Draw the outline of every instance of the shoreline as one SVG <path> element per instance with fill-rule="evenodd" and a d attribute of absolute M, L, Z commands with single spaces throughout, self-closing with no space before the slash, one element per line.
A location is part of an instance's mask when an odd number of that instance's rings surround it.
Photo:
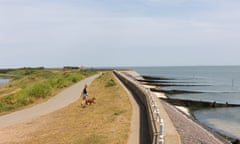
<path fill-rule="evenodd" d="M 162 92 L 151 91 L 152 94 L 156 95 L 159 99 L 160 101 L 164 101 L 164 103 L 167 103 L 173 107 L 179 112 L 181 113 L 183 117 L 185 116 L 189 121 L 193 121 L 193 123 L 194 123 L 206 131 L 212 134 L 214 138 L 223 142 L 221 143 L 228 144 L 232 144 L 233 141 L 237 140 L 237 139 L 226 135 L 221 133 L 214 129 L 202 123 L 197 119 L 194 117 L 193 112 L 191 109 L 185 106 L 179 106 L 172 104 L 171 104 L 166 101 L 163 100 L 165 99 L 169 99 L 169 98 L 166 93 Z M 159 87 L 157 86 L 144 84 L 140 84 L 144 87 L 148 89 Z M 176 127 L 178 126 L 175 127 L 178 129 L 180 129 Z M 172 115 L 171 113 L 170 115 Z M 175 121 L 174 123 L 176 123 Z"/>
<path fill-rule="evenodd" d="M 209 101 L 195 101 L 186 99 L 180 100 L 176 99 L 172 99 L 168 97 L 168 93 L 175 92 L 174 90 L 164 91 L 160 89 L 162 89 L 162 85 L 161 84 L 157 84 L 157 81 L 163 81 L 163 86 L 168 86 L 169 84 L 165 80 L 169 78 L 167 78 L 146 76 L 142 76 L 142 79 L 138 80 L 140 84 L 147 88 L 151 89 L 151 92 L 154 94 L 160 99 L 171 105 L 177 110 L 191 119 L 203 127 L 208 131 L 212 132 L 215 136 L 220 137 L 232 143 L 237 140 L 239 140 L 238 138 L 234 137 L 233 137 L 226 132 L 217 129 L 217 127 L 211 127 L 207 124 L 201 122 L 201 119 L 197 119 L 194 115 L 194 110 L 200 109 L 203 108 L 212 108 L 235 107 L 239 107 L 240 105 L 238 104 L 229 104 L 228 102 L 224 103 L 216 103 L 214 100 L 213 102 Z M 190 91 L 180 91 L 178 92 L 183 94 L 188 92 Z M 176 91 L 177 95 L 178 91 Z"/>
<path fill-rule="evenodd" d="M 221 133 L 214 129 L 210 127 L 205 124 L 201 123 L 199 120 L 194 117 L 193 112 L 190 108 L 183 106 L 179 106 L 165 102 L 166 103 L 167 103 L 173 107 L 188 118 L 189 119 L 193 121 L 198 125 L 202 127 L 211 133 L 216 137 L 219 139 L 226 141 L 228 141 L 230 142 L 225 144 L 233 144 L 231 143 L 237 140 L 237 138 L 231 137 L 225 134 Z M 168 99 L 168 98 L 165 93 L 159 92 L 150 92 L 152 93 L 156 95 L 157 95 L 158 98 L 163 99 L 164 102 L 164 99 Z"/>
<path fill-rule="evenodd" d="M 215 131 L 202 124 L 197 120 L 190 116 L 190 117 L 183 112 L 178 109 L 173 105 L 166 102 L 162 100 L 161 102 L 163 103 L 164 107 L 169 115 L 181 137 L 182 141 L 183 144 L 187 144 L 200 143 L 204 140 L 206 144 L 231 144 L 231 141 L 230 141 Z"/>
<path fill-rule="evenodd" d="M 4 77 L 0 77 L 0 86 L 1 86 L 9 82 L 11 79 Z"/>
<path fill-rule="evenodd" d="M 192 114 L 189 108 L 184 105 L 182 106 L 177 106 L 166 101 L 165 100 L 169 99 L 167 95 L 167 93 L 156 91 L 151 91 L 151 93 L 156 95 L 161 103 L 162 103 L 164 108 L 168 114 L 169 117 L 174 125 L 180 136 L 183 144 L 203 143 L 210 144 L 231 144 L 231 141 L 225 137 L 224 137 L 215 131 L 200 123 Z M 161 87 L 157 85 L 151 84 L 149 85 L 140 81 L 144 79 L 142 76 L 141 79 L 137 79 L 139 80 L 139 84 L 148 89 L 157 88 L 161 89 Z"/>
<path fill-rule="evenodd" d="M 237 140 L 237 138 L 232 137 L 225 134 L 221 133 L 214 129 L 210 127 L 205 124 L 201 123 L 198 119 L 194 117 L 193 112 L 190 108 L 183 106 L 179 106 L 165 102 L 167 103 L 174 107 L 180 112 L 184 115 L 185 115 L 196 122 L 198 124 L 202 126 L 208 130 L 208 131 L 213 132 L 224 138 L 224 139 L 232 141 Z M 163 99 L 168 99 L 168 97 L 166 96 L 167 95 L 161 92 L 151 92 L 154 94 L 158 96 L 158 98 L 165 100 Z"/>
<path fill-rule="evenodd" d="M 190 109 L 186 107 L 180 106 L 175 106 L 176 108 L 188 116 L 192 117 L 192 115 Z"/>

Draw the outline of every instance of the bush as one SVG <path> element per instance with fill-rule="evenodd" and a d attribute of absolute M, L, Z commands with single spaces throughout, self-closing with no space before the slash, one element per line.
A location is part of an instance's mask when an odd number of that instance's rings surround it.
<path fill-rule="evenodd" d="M 106 84 L 105 87 L 111 87 L 116 85 L 115 81 L 113 79 L 109 80 Z"/>
<path fill-rule="evenodd" d="M 20 98 L 19 96 L 17 100 L 18 104 L 22 105 L 26 105 L 30 104 L 34 102 L 32 98 L 27 96 L 21 96 Z"/>
<path fill-rule="evenodd" d="M 15 104 L 16 102 L 13 95 L 9 95 L 5 97 L 4 96 L 3 101 L 4 103 L 8 104 L 12 105 L 10 104 Z"/>
<path fill-rule="evenodd" d="M 82 80 L 82 76 L 79 74 L 75 74 L 77 73 L 69 75 L 67 79 L 74 83 L 78 82 L 81 78 Z"/>
<path fill-rule="evenodd" d="M 34 85 L 30 87 L 27 87 L 25 91 L 26 95 L 31 97 L 40 98 L 44 98 L 49 95 L 50 95 L 51 91 L 51 87 L 48 83 L 44 82 L 46 83 L 39 83 Z"/>
<path fill-rule="evenodd" d="M 67 87 L 67 83 L 66 79 L 62 78 L 58 78 L 60 79 L 57 79 L 56 87 L 59 88 Z"/>

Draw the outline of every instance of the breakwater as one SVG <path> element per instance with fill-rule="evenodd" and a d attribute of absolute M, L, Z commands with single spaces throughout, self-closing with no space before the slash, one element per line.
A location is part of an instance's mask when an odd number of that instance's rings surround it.
<path fill-rule="evenodd" d="M 168 101 L 167 102 L 172 104 L 174 105 L 187 107 L 192 108 L 216 108 L 231 107 L 240 107 L 240 105 L 236 104 L 220 103 L 214 102 L 216 101 L 211 102 L 207 101 L 198 101 L 183 99 L 173 99 L 167 98 L 169 99 L 164 99 L 164 101 Z"/>

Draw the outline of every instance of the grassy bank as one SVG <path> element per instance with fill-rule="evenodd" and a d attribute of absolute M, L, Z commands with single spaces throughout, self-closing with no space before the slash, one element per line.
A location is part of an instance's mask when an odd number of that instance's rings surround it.
<path fill-rule="evenodd" d="M 53 70 L 40 68 L 35 69 L 31 68 L 21 68 L 23 69 L 1 70 L 0 73 L 3 76 L 11 77 L 12 80 L 8 83 L 0 87 L 0 115 L 9 112 L 14 111 L 20 108 L 36 103 L 40 102 L 49 97 L 54 95 L 64 88 L 69 86 L 90 75 L 95 73 L 95 71 L 89 70 L 73 70 L 51 69 Z"/>
<path fill-rule="evenodd" d="M 80 107 L 81 99 L 65 108 L 52 113 L 41 117 L 33 121 L 23 124 L 19 126 L 11 127 L 5 130 L 13 129 L 16 131 L 21 131 L 24 135 L 17 132 L 15 133 L 11 131 L 12 137 L 9 138 L 9 144 L 34 144 L 38 143 L 59 144 L 122 144 L 127 143 L 129 131 L 130 130 L 131 112 L 132 112 L 131 107 L 127 94 L 124 90 L 114 78 L 112 72 L 105 72 L 90 85 L 88 89 L 89 91 L 89 97 L 96 97 L 96 104 L 90 105 L 84 108 Z"/>

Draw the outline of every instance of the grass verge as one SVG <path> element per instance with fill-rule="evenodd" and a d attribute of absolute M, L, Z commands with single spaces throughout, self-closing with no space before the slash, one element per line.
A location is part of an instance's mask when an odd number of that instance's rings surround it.
<path fill-rule="evenodd" d="M 89 105 L 83 109 L 80 104 L 81 100 L 78 101 L 72 104 L 67 107 L 57 111 L 21 125 L 22 126 L 6 128 L 12 134 L 8 141 L 5 140 L 6 143 L 11 144 L 40 144 L 44 143 L 53 144 L 117 144 L 123 144 L 127 143 L 131 120 L 132 107 L 127 94 L 125 91 L 114 77 L 112 72 L 105 72 L 92 83 L 88 88 L 89 92 L 89 97 L 96 97 L 96 104 Z M 10 129 L 14 129 L 14 130 L 19 132 L 10 131 Z M 7 136 L 9 132 L 4 132 Z"/>
<path fill-rule="evenodd" d="M 6 84 L 0 87 L 0 115 L 28 106 L 32 104 L 38 103 L 56 94 L 63 89 L 79 81 L 86 77 L 95 73 L 95 71 L 91 70 L 70 70 L 54 69 L 50 70 L 41 68 L 42 69 L 24 68 L 20 69 L 0 71 L 0 74 L 5 75 L 12 75 L 12 80 Z"/>

